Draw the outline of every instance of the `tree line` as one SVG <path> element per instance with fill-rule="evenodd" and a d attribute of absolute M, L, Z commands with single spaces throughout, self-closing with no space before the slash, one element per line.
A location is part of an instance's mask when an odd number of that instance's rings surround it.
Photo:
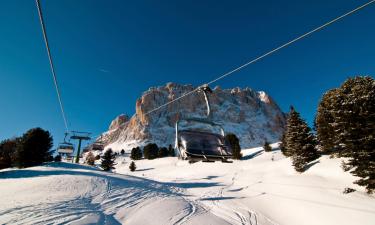
<path fill-rule="evenodd" d="M 175 152 L 174 149 L 171 144 L 167 147 L 158 147 L 157 144 L 153 143 L 150 143 L 143 147 L 143 153 L 140 147 L 136 147 L 131 150 L 130 158 L 134 160 L 139 160 L 143 157 L 146 159 L 153 160 L 151 159 L 161 158 L 169 156 L 175 156 Z"/>
<path fill-rule="evenodd" d="M 309 163 L 315 160 L 322 154 L 327 154 L 333 157 L 343 157 L 343 169 L 360 178 L 355 183 L 365 187 L 370 194 L 375 190 L 375 80 L 367 75 L 363 77 L 356 77 L 347 79 L 340 87 L 327 91 L 323 96 L 319 104 L 314 122 L 314 128 L 317 133 L 313 133 L 311 129 L 296 110 L 292 106 L 289 112 L 285 132 L 282 137 L 280 149 L 285 156 L 291 157 L 293 165 L 298 172 L 302 172 L 308 167 Z"/>
<path fill-rule="evenodd" d="M 54 160 L 51 149 L 53 145 L 53 138 L 49 132 L 40 128 L 34 128 L 29 130 L 20 137 L 13 138 L 4 140 L 0 143 L 0 169 L 15 167 L 22 168 L 40 165 L 44 162 L 48 162 Z"/>

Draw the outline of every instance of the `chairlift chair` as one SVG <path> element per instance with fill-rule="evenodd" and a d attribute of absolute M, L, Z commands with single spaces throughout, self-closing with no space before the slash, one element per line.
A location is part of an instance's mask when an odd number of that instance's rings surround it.
<path fill-rule="evenodd" d="M 100 135 L 100 138 L 95 141 L 91 146 L 91 150 L 96 151 L 103 151 L 105 146 L 104 145 L 103 141 L 102 140 L 102 135 Z"/>
<path fill-rule="evenodd" d="M 223 128 L 220 124 L 213 122 L 211 118 L 210 107 L 209 101 L 207 93 L 212 93 L 212 91 L 206 84 L 200 88 L 199 92 L 203 92 L 206 103 L 207 109 L 207 118 L 185 118 L 177 121 L 175 129 L 176 133 L 175 147 L 179 153 L 179 157 L 184 160 L 189 160 L 190 163 L 201 161 L 206 162 L 216 162 L 214 161 L 233 162 L 228 160 L 228 159 L 232 158 L 232 150 L 229 145 L 225 138 L 225 133 Z M 186 129 L 180 129 L 181 123 L 193 123 L 203 125 L 212 128 L 220 128 L 220 133 L 214 133 L 210 131 L 194 128 Z"/>
<path fill-rule="evenodd" d="M 94 142 L 91 147 L 91 149 L 95 151 L 95 150 L 102 151 L 104 150 L 104 145 L 102 143 L 98 142 Z"/>
<path fill-rule="evenodd" d="M 61 155 L 66 154 L 64 155 L 69 155 L 73 153 L 74 151 L 74 145 L 71 143 L 67 141 L 66 142 L 66 138 L 68 134 L 69 133 L 65 133 L 64 141 L 60 143 L 59 144 L 57 150 L 57 152 Z"/>

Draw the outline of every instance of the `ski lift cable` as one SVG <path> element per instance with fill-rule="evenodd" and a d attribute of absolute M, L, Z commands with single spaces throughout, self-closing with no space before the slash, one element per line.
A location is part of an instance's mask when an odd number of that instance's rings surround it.
<path fill-rule="evenodd" d="M 49 60 L 50 68 L 52 73 L 54 84 L 56 91 L 59 103 L 60 108 L 64 123 L 65 127 L 67 133 L 69 133 L 69 130 L 66 116 L 62 101 L 61 95 L 57 79 L 50 49 L 47 36 L 46 29 L 43 18 L 42 10 L 41 8 L 40 1 L 38 0 L 36 0 L 36 4 L 37 6 L 40 23 L 42 29 L 43 35 L 44 40 L 47 51 L 48 56 Z"/>
<path fill-rule="evenodd" d="M 274 53 L 300 40 L 316 32 L 321 30 L 330 25 L 366 7 L 375 2 L 375 0 L 372 0 L 336 18 L 327 22 L 320 26 L 302 35 L 297 37 L 286 43 L 276 48 L 275 48 L 268 52 L 246 63 L 228 72 L 223 74 L 215 79 L 198 87 L 191 91 L 186 93 L 183 95 L 177 98 L 159 106 L 153 109 L 146 113 L 144 114 L 147 115 L 156 111 L 183 98 L 197 91 L 203 86 L 212 84 L 238 71 Z"/>

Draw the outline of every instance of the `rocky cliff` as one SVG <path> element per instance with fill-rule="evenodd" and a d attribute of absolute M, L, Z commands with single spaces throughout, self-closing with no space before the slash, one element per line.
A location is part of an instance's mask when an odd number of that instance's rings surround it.
<path fill-rule="evenodd" d="M 130 118 L 125 115 L 121 115 L 114 119 L 111 124 L 108 131 L 103 134 L 102 139 L 106 144 L 107 148 L 111 147 L 115 150 L 125 149 L 126 150 L 138 145 L 142 145 L 148 142 L 154 142 L 161 146 L 174 145 L 175 133 L 174 129 L 176 120 L 185 117 L 206 117 L 206 104 L 202 93 L 196 92 L 183 98 L 178 101 L 150 114 L 145 113 L 194 89 L 192 85 L 181 85 L 173 83 L 169 83 L 164 86 L 149 89 L 136 101 L 136 113 Z M 235 134 L 240 138 L 241 146 L 244 148 L 262 145 L 265 139 L 271 142 L 278 141 L 283 131 L 285 123 L 285 116 L 276 103 L 265 93 L 261 91 L 257 92 L 249 88 L 242 89 L 238 88 L 230 89 L 222 89 L 219 87 L 215 87 L 209 96 L 213 121 L 222 124 L 226 133 L 230 132 Z"/>

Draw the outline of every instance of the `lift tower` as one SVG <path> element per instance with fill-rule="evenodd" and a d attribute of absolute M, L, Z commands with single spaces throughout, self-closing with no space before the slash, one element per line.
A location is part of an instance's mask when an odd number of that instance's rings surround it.
<path fill-rule="evenodd" d="M 72 134 L 71 139 L 75 139 L 78 140 L 78 145 L 77 152 L 75 160 L 75 163 L 79 163 L 79 159 L 81 147 L 81 144 L 82 140 L 89 140 L 91 139 L 90 135 L 92 134 L 88 132 L 84 132 L 72 131 Z"/>

